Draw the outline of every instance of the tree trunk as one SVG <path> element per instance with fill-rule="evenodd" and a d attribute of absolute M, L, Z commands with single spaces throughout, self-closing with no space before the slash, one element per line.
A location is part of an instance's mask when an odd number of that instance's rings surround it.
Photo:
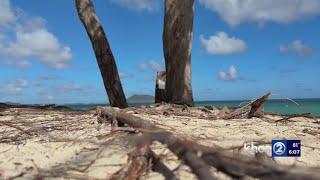
<path fill-rule="evenodd" d="M 109 99 L 110 106 L 118 107 L 120 108 L 124 108 L 128 107 L 126 100 L 121 83 L 117 68 L 115 61 L 107 39 L 104 31 L 95 12 L 93 4 L 91 0 L 75 0 L 77 10 L 79 17 L 83 24 L 91 41 L 95 54 L 97 61 L 104 83 L 105 88 L 107 92 Z"/>
<path fill-rule="evenodd" d="M 194 0 L 165 0 L 165 13 L 164 22 L 163 43 L 164 53 L 166 68 L 166 89 L 167 101 L 171 103 L 178 104 L 185 104 L 193 107 L 193 101 L 191 81 L 191 60 L 192 38 L 193 19 L 194 9 Z"/>

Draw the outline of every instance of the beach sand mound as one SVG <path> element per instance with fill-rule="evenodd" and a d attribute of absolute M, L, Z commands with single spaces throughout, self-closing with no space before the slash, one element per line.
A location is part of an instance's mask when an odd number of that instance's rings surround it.
<path fill-rule="evenodd" d="M 108 179 L 125 167 L 128 162 L 129 155 L 135 148 L 134 137 L 139 133 L 130 128 L 117 129 L 111 132 L 111 123 L 98 123 L 95 111 L 48 110 L 29 108 L 8 108 L 0 111 L 0 179 L 33 179 L 37 178 L 92 179 Z M 257 156 L 256 152 L 245 149 L 243 144 L 261 146 L 270 148 L 272 139 L 300 139 L 302 146 L 301 151 L 302 155 L 298 158 L 275 158 L 275 163 L 295 166 L 320 167 L 320 120 L 316 118 L 310 118 L 300 117 L 279 121 L 283 117 L 275 115 L 266 115 L 261 118 L 224 120 L 219 119 L 213 120 L 209 116 L 220 112 L 214 109 L 198 108 L 181 108 L 181 113 L 172 113 L 172 107 L 164 105 L 159 107 L 147 108 L 130 108 L 125 112 L 142 118 L 172 133 L 178 137 L 194 141 L 205 146 L 218 146 L 229 151 L 235 151 L 252 156 Z M 190 168 L 184 165 L 170 150 L 160 143 L 154 143 L 151 148 L 175 174 L 180 179 L 197 179 L 191 172 Z M 141 179 L 165 179 L 161 174 L 149 170 Z M 213 175 L 220 179 L 231 179 L 228 177 L 212 168 Z M 272 161 L 270 152 L 266 152 L 264 156 L 268 161 Z"/>

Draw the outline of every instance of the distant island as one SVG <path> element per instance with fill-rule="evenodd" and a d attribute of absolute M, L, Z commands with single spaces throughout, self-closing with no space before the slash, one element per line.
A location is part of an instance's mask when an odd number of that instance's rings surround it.
<path fill-rule="evenodd" d="M 154 96 L 148 95 L 138 95 L 136 94 L 132 96 L 127 99 L 128 103 L 154 103 Z"/>

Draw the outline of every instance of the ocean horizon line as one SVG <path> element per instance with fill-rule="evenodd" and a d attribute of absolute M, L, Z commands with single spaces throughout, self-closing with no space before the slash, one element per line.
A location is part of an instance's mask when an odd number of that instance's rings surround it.
<path fill-rule="evenodd" d="M 294 101 L 309 100 L 320 100 L 320 98 L 272 98 L 267 100 L 268 101 L 281 101 L 285 100 L 289 101 L 294 100 Z M 237 99 L 239 100 L 197 100 L 193 101 L 196 103 L 207 102 L 240 102 L 251 101 L 255 99 L 247 99 L 241 100 Z M 97 102 L 90 102 L 86 103 L 55 103 L 53 104 L 62 105 L 75 105 L 73 104 L 79 105 L 77 104 L 82 105 L 94 104 L 103 105 L 109 105 L 109 103 Z M 141 104 L 146 103 L 151 104 L 154 102 L 132 102 L 134 103 L 127 102 L 130 104 Z M 50 104 L 49 102 L 48 104 Z"/>

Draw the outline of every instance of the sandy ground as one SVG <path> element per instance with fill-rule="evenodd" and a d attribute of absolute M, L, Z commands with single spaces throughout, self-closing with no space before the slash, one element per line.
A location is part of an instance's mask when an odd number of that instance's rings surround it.
<path fill-rule="evenodd" d="M 111 124 L 98 124 L 93 111 L 65 111 L 22 109 L 11 108 L 0 112 L 0 179 L 33 179 L 38 177 L 50 179 L 107 179 L 122 168 L 127 163 L 128 155 L 134 148 L 132 141 L 134 134 L 121 131 L 110 134 Z M 152 115 L 138 110 L 128 112 L 147 120 L 181 137 L 196 141 L 201 144 L 208 146 L 218 146 L 233 151 L 238 151 L 252 156 L 255 152 L 243 149 L 244 143 L 250 144 L 253 142 L 268 149 L 272 139 L 300 139 L 302 144 L 302 156 L 298 158 L 274 158 L 277 163 L 289 165 L 310 166 L 320 166 L 320 120 L 300 117 L 291 119 L 290 121 L 274 122 L 282 117 L 273 115 L 267 115 L 263 118 L 224 120 L 208 120 L 207 113 L 197 109 L 192 109 L 190 113 L 197 113 L 198 117 L 167 115 Z M 181 179 L 196 179 L 188 167 L 184 165 L 163 145 L 156 143 L 151 147 L 162 159 L 167 166 Z M 164 179 L 160 174 L 151 171 L 142 177 L 144 179 Z M 227 177 L 212 169 L 214 175 L 220 179 L 227 179 Z M 271 156 L 269 151 L 266 156 Z"/>

